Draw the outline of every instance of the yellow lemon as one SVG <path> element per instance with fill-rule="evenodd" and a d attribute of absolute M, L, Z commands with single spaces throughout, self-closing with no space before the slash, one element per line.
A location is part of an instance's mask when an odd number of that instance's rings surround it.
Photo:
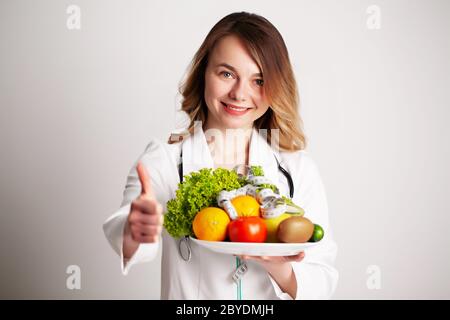
<path fill-rule="evenodd" d="M 208 207 L 199 211 L 196 215 L 193 221 L 193 230 L 196 237 L 201 240 L 214 241 L 222 241 L 226 239 L 227 233 L 227 229 L 230 219 L 227 213 L 223 210 L 219 208 L 213 207 Z"/>
<path fill-rule="evenodd" d="M 284 213 L 279 216 L 274 218 L 264 219 L 263 219 L 266 225 L 267 229 L 267 235 L 266 242 L 279 242 L 277 238 L 277 232 L 279 224 L 286 219 L 292 216 L 294 216 L 290 214 Z"/>
<path fill-rule="evenodd" d="M 235 209 L 239 217 L 243 217 L 258 216 L 260 215 L 260 206 L 256 199 L 254 197 L 247 195 L 243 195 L 235 197 L 231 201 L 231 202 Z"/>

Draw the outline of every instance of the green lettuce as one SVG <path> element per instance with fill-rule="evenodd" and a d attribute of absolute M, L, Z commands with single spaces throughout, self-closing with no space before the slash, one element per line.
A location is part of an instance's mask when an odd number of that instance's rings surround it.
<path fill-rule="evenodd" d="M 195 216 L 201 209 L 208 207 L 218 207 L 217 201 L 217 197 L 220 191 L 225 190 L 230 191 L 245 186 L 248 182 L 246 177 L 238 175 L 236 171 L 220 168 L 214 170 L 210 168 L 205 168 L 193 173 L 183 176 L 183 182 L 178 184 L 178 188 L 176 192 L 176 197 L 167 202 L 167 211 L 164 217 L 164 227 L 172 237 L 177 238 L 184 236 L 193 236 L 192 223 Z M 264 175 L 263 169 L 259 166 L 252 166 L 251 168 L 253 175 Z"/>

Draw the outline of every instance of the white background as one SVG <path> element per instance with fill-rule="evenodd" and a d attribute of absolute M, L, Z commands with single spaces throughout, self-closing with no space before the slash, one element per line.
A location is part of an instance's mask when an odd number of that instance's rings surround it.
<path fill-rule="evenodd" d="M 127 173 L 152 136 L 165 140 L 180 123 L 178 86 L 191 59 L 212 26 L 225 15 L 237 11 L 248 11 L 264 15 L 278 28 L 285 40 L 299 85 L 301 108 L 312 157 L 318 164 L 327 192 L 331 218 L 339 248 L 337 266 L 341 275 L 335 299 L 415 299 L 450 298 L 450 257 L 449 138 L 450 6 L 449 1 L 245 1 L 116 1 L 2 1 L 0 5 L 0 138 L 1 145 L 0 191 L 0 298 L 127 299 L 158 299 L 160 288 L 160 260 L 136 266 L 126 278 L 120 274 L 119 260 L 107 243 L 102 231 L 102 222 L 119 207 Z M 67 290 L 66 285 L 66 267 L 73 264 L 81 267 L 81 290 Z M 67 7 L 73 4 L 81 8 L 81 30 L 67 29 Z M 369 29 L 367 7 L 377 5 L 381 11 L 381 29 Z M 381 289 L 370 289 L 367 285 L 371 264 L 380 267 Z"/>

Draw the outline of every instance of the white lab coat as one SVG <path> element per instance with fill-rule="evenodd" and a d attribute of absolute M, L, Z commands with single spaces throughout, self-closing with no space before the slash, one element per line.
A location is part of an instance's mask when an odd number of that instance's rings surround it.
<path fill-rule="evenodd" d="M 235 256 L 212 252 L 190 241 L 192 252 L 191 260 L 187 262 L 181 258 L 178 248 L 178 239 L 174 239 L 163 229 L 161 241 L 150 244 L 142 244 L 128 262 L 124 264 L 122 248 L 123 231 L 132 200 L 139 196 L 141 188 L 136 169 L 137 160 L 128 176 L 121 208 L 105 221 L 103 226 L 105 234 L 112 247 L 121 258 L 122 273 L 126 275 L 132 266 L 138 263 L 152 260 L 156 257 L 159 247 L 162 246 L 161 287 L 161 299 L 237 299 L 236 285 L 231 278 L 236 266 Z M 338 278 L 338 273 L 334 266 L 337 249 L 329 222 L 326 196 L 317 167 L 305 151 L 290 152 L 276 152 L 254 128 L 250 141 L 249 164 L 262 166 L 267 177 L 278 186 L 282 194 L 289 196 L 289 188 L 287 180 L 278 168 L 273 152 L 280 161 L 282 166 L 291 173 L 295 188 L 294 202 L 304 208 L 306 217 L 325 228 L 325 236 L 318 245 L 305 251 L 305 258 L 300 262 L 291 262 L 297 282 L 297 290 L 296 299 L 329 299 L 335 290 Z M 178 167 L 181 145 L 183 149 L 183 171 L 184 175 L 205 167 L 214 168 L 213 160 L 201 125 L 196 125 L 196 133 L 184 139 L 183 143 L 168 144 L 153 138 L 138 160 L 142 161 L 150 174 L 152 186 L 158 200 L 163 206 L 165 213 L 167 200 L 173 199 L 179 182 Z M 242 299 L 293 299 L 290 295 L 282 291 L 268 273 L 255 261 L 247 261 L 248 270 L 242 279 Z"/>

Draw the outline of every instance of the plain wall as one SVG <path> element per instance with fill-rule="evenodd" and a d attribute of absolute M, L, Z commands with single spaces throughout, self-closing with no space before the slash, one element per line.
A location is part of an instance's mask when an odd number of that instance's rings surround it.
<path fill-rule="evenodd" d="M 278 28 L 285 40 L 295 72 L 301 97 L 301 109 L 311 154 L 318 165 L 327 191 L 331 219 L 339 247 L 337 264 L 341 276 L 335 299 L 450 299 L 450 267 L 449 142 L 450 18 L 450 1 L 356 1 L 238 1 L 68 1 L 43 1 L 1 0 L 0 5 L 0 138 L 1 144 L 0 189 L 0 298 L 59 299 L 158 299 L 160 291 L 160 260 L 136 266 L 127 277 L 121 275 L 119 261 L 104 237 L 101 223 L 120 206 L 127 173 L 152 136 L 166 140 L 171 131 L 183 124 L 183 116 L 175 112 L 179 107 L 178 86 L 191 59 L 209 30 L 223 16 L 236 11 L 248 11 L 264 15 Z M 81 267 L 81 290 L 68 290 L 66 269 L 70 264 Z M 69 30 L 66 25 L 68 5 L 78 5 L 81 10 L 81 30 Z M 367 23 L 371 15 L 366 9 L 375 4 L 381 11 L 381 29 L 369 29 Z M 372 264 L 380 269 L 381 288 L 372 290 L 367 284 Z"/>

